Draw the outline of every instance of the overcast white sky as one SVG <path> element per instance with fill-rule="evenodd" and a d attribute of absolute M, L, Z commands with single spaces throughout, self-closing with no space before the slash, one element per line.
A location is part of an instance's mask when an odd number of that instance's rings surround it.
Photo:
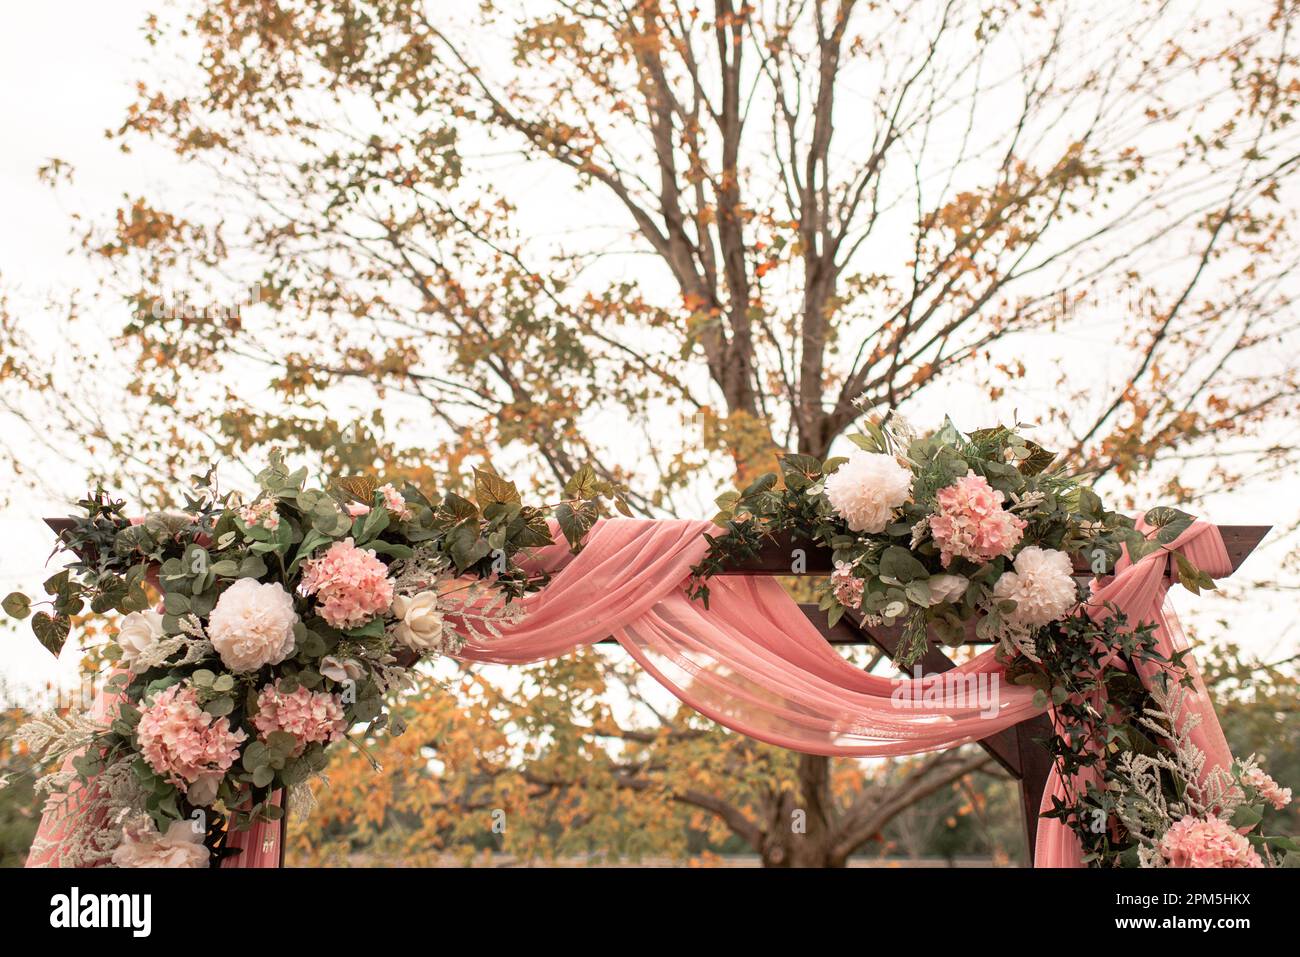
<path fill-rule="evenodd" d="M 86 267 L 71 252 L 70 212 L 110 211 L 122 196 L 162 179 L 175 184 L 175 168 L 153 156 L 121 154 L 104 139 L 103 130 L 119 122 L 141 59 L 149 56 L 138 29 L 144 13 L 158 2 L 73 0 L 36 3 L 0 2 L 0 246 L 0 279 L 21 311 L 77 284 Z M 43 565 L 53 540 L 38 520 L 43 515 L 66 513 L 68 502 L 42 496 L 24 476 L 0 476 L 12 503 L 0 512 L 0 594 L 19 587 L 30 589 L 50 573 Z M 1275 595 L 1247 611 L 1213 596 L 1197 600 L 1180 595 L 1179 606 L 1204 637 L 1227 634 L 1263 655 L 1282 657 L 1296 648 L 1295 599 Z M 0 625 L 0 677 L 11 687 L 30 690 L 75 673 L 76 648 L 70 644 L 58 665 L 36 644 L 25 624 L 16 630 Z M 1280 511 L 1295 515 L 1300 483 L 1278 481 L 1211 503 L 1210 516 L 1222 523 L 1255 523 Z M 1119 330 L 1100 324 L 1052 343 L 1053 350 L 1100 355 L 1099 371 L 1122 374 L 1122 365 L 1109 370 Z M 981 392 L 956 384 L 911 413 L 920 422 L 941 416 L 946 409 L 973 409 L 987 403 Z M 77 176 L 71 193 L 55 193 L 37 183 L 36 169 L 52 155 L 71 161 Z M 1257 554 L 1228 590 L 1247 590 L 1255 579 L 1268 578 L 1287 544 L 1278 541 Z M 1023 414 L 1036 393 L 1049 394 L 1055 387 L 1050 367 L 1023 386 L 1016 402 Z M 83 488 L 88 476 L 67 474 L 54 484 L 71 494 Z M 3 441 L 33 443 L 32 436 L 11 430 Z M 968 428 L 987 424 L 982 416 L 958 423 Z M 1229 631 L 1216 623 L 1227 616 L 1233 620 Z M 1030 351 L 1043 343 L 1022 342 L 1019 347 Z"/>

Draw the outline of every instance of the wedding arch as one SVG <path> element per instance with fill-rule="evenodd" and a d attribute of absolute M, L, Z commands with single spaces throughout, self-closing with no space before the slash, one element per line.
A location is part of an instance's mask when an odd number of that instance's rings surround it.
<path fill-rule="evenodd" d="M 889 422 L 868 427 L 843 460 L 784 456 L 781 472 L 721 497 L 715 521 L 637 519 L 603 514 L 623 507 L 616 488 L 584 468 L 555 507 L 528 507 L 512 484 L 490 471 L 477 470 L 473 500 L 351 478 L 317 490 L 274 457 L 251 503 L 218 491 L 208 477 L 179 513 L 128 519 L 122 504 L 99 492 L 83 502 L 86 518 L 50 521 L 75 561 L 45 584 L 51 610 L 32 617 L 36 637 L 56 654 L 82 608 L 123 613 L 111 651 L 118 667 L 90 715 L 40 719 L 23 731 L 32 748 L 65 763 L 41 784 L 50 796 L 29 864 L 172 864 L 271 867 L 283 864 L 285 796 L 325 767 L 325 748 L 359 724 L 376 734 L 389 723 L 382 699 L 423 656 L 515 664 L 555 657 L 587 644 L 614 640 L 676 697 L 729 729 L 793 750 L 832 756 L 894 756 L 979 743 L 1020 783 L 1030 857 L 1036 865 L 1263 865 L 1300 850 L 1288 836 L 1267 834 L 1261 820 L 1291 797 L 1252 760 L 1233 758 L 1165 595 L 1175 582 L 1197 591 L 1236 571 L 1269 526 L 1217 526 L 1165 507 L 1134 520 L 1108 509 L 1084 483 L 1051 465 L 1055 457 L 1007 427 L 962 434 L 949 423 L 929 437 Z M 914 676 L 900 679 L 863 672 L 837 653 L 835 644 L 876 644 Z M 775 578 L 793 575 L 825 576 L 820 603 L 797 605 Z M 32 601 L 19 593 L 5 599 L 6 612 L 26 618 Z M 958 664 L 940 648 L 989 646 Z"/>

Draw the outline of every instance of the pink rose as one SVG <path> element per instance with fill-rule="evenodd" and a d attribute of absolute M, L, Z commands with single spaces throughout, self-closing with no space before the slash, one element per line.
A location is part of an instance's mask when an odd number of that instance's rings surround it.
<path fill-rule="evenodd" d="M 210 854 L 203 842 L 204 832 L 195 830 L 190 820 L 173 821 L 166 833 L 159 834 L 148 817 L 142 817 L 124 826 L 122 843 L 112 853 L 112 864 L 125 868 L 203 868 L 209 865 Z"/>

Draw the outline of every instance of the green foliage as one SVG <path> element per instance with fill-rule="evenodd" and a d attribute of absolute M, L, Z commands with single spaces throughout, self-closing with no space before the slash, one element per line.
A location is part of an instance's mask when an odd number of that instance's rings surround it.
<path fill-rule="evenodd" d="M 848 439 L 861 451 L 894 457 L 912 471 L 911 494 L 882 533 L 855 533 L 835 511 L 825 493 L 826 480 L 845 460 L 822 461 L 807 455 L 782 455 L 779 475 L 764 474 L 743 490 L 719 496 L 716 520 L 725 533 L 710 537 L 710 551 L 694 569 L 690 595 L 707 602 L 707 578 L 756 556 L 763 543 L 781 535 L 829 548 L 836 566 L 862 581 L 862 601 L 852 610 L 871 621 L 903 625 L 903 636 L 895 660 L 902 668 L 910 667 L 926 649 L 930 636 L 954 645 L 965 641 L 967 624 L 975 619 L 980 637 L 997 642 L 1006 632 L 1002 611 L 991 600 L 993 584 L 1010 565 L 1006 556 L 979 563 L 959 556 L 946 565 L 926 525 L 936 509 L 936 493 L 973 471 L 1004 495 L 1004 505 L 1027 523 L 1021 543 L 1064 551 L 1079 565 L 1102 571 L 1111 570 L 1124 545 L 1142 537 L 1128 517 L 1105 508 L 1097 494 L 1065 470 L 1050 468 L 1057 455 L 1003 425 L 963 435 L 949 419 L 933 434 L 917 437 L 905 426 L 892 422 L 870 423 Z M 1158 530 L 1151 549 L 1165 544 L 1186 527 L 1182 513 L 1156 509 L 1150 514 Z M 964 595 L 938 602 L 927 580 L 937 575 L 962 575 L 970 583 Z M 846 612 L 829 581 L 823 589 L 821 605 L 833 622 Z M 1199 584 L 1209 579 L 1185 561 L 1188 580 Z"/>
<path fill-rule="evenodd" d="M 306 469 L 290 470 L 277 453 L 257 476 L 260 492 L 248 505 L 213 485 L 211 473 L 199 477 L 178 513 L 148 515 L 136 524 L 126 518 L 121 504 L 98 490 L 81 503 L 87 515 L 74 519 L 62 539 L 73 560 L 44 584 L 50 608 L 32 615 L 33 632 L 56 656 L 67 638 L 73 617 L 84 612 L 125 614 L 148 607 L 147 582 L 161 591 L 161 636 L 114 679 L 113 691 L 124 699 L 112 723 L 73 764 L 83 783 L 119 761 L 128 763 L 145 795 L 142 808 L 162 831 L 197 807 L 209 808 L 209 846 L 214 848 L 225 816 L 236 829 L 283 814 L 270 800 L 276 789 L 290 787 L 321 771 L 327 762 L 324 744 L 277 731 L 262 735 L 254 723 L 262 693 L 271 685 L 287 695 L 300 688 L 332 694 L 346 727 L 365 724 L 368 735 L 388 725 L 383 690 L 393 679 L 392 671 L 433 650 L 400 644 L 389 607 L 345 628 L 332 627 L 302 583 L 304 563 L 346 539 L 384 563 L 401 565 L 389 577 L 416 574 L 407 594 L 434 588 L 436 608 L 448 599 L 435 588 L 439 573 L 482 580 L 499 605 L 541 588 L 548 576 L 530 572 L 517 559 L 523 551 L 552 544 L 545 507 L 525 506 L 516 487 L 487 468 L 474 471 L 475 502 L 448 491 L 438 503 L 409 483 L 401 493 L 368 477 L 343 479 L 324 488 L 309 487 Z M 164 690 L 183 684 L 209 718 L 245 735 L 239 763 L 228 771 L 185 787 L 151 767 L 141 753 L 137 730 L 144 709 Z M 245 579 L 273 585 L 293 603 L 293 643 L 288 656 L 254 670 L 233 671 L 203 638 L 203 626 L 231 584 Z M 581 527 L 565 529 L 571 549 L 577 550 L 594 517 L 603 513 L 602 499 L 621 499 L 621 492 L 586 469 L 570 483 L 570 497 L 558 506 L 583 519 Z M 32 608 L 24 594 L 5 598 L 5 612 L 23 618 Z M 335 653 L 351 665 L 346 681 L 322 660 Z M 121 658 L 121 648 L 114 644 L 105 657 Z"/>

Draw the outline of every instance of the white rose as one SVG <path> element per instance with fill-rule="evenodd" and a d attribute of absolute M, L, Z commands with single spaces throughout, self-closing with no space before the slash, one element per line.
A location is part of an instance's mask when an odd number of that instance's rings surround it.
<path fill-rule="evenodd" d="M 194 829 L 192 820 L 173 821 L 165 834 L 160 834 L 147 818 L 133 823 L 124 828 L 122 842 L 112 853 L 112 863 L 118 867 L 131 868 L 200 868 L 208 866 L 210 855 L 203 843 L 203 833 Z"/>
<path fill-rule="evenodd" d="M 398 640 L 412 650 L 423 652 L 441 650 L 444 625 L 441 613 L 437 610 L 438 594 L 434 591 L 426 591 L 413 596 L 398 596 L 393 600 L 391 612 L 399 621 L 393 631 Z"/>
<path fill-rule="evenodd" d="M 1077 604 L 1078 596 L 1073 574 L 1072 562 L 1067 554 L 1058 550 L 1028 546 L 1021 550 L 1014 562 L 1015 571 L 1005 572 L 994 585 L 993 596 L 995 601 L 1010 600 L 1016 602 L 1016 609 L 1003 616 L 1004 620 L 1016 628 L 1036 628 L 1065 617 Z"/>
<path fill-rule="evenodd" d="M 969 580 L 964 576 L 952 574 L 941 574 L 930 577 L 927 581 L 930 589 L 932 604 L 936 604 L 944 602 L 954 602 L 960 600 L 964 594 L 969 584 Z"/>
<path fill-rule="evenodd" d="M 825 480 L 825 493 L 836 513 L 855 531 L 874 534 L 884 531 L 895 511 L 907 501 L 911 493 L 912 473 L 898 463 L 894 456 L 857 449 L 851 452 L 847 461 Z"/>
<path fill-rule="evenodd" d="M 209 618 L 208 635 L 225 666 L 235 672 L 253 671 L 265 665 L 279 663 L 293 654 L 295 646 L 294 627 L 298 621 L 291 595 L 278 583 L 260 583 L 249 577 L 237 581 L 223 592 Z"/>
<path fill-rule="evenodd" d="M 151 611 L 129 613 L 123 620 L 118 631 L 117 642 L 122 652 L 121 660 L 129 666 L 147 649 L 163 636 L 162 616 L 159 612 Z"/>

